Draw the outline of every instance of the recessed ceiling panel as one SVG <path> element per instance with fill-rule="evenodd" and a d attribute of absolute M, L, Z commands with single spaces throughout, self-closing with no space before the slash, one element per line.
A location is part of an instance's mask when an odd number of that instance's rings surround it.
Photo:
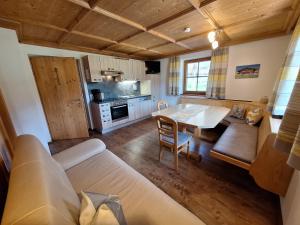
<path fill-rule="evenodd" d="M 53 0 L 49 1 L 37 0 L 0 0 L 0 16 L 3 16 L 11 18 L 16 18 L 27 19 L 32 20 L 38 22 L 48 23 L 56 26 L 65 28 L 74 20 L 82 8 L 65 0 Z"/>
<path fill-rule="evenodd" d="M 173 15 L 185 10 L 191 7 L 191 4 L 186 0 L 124 0 L 120 1 L 106 0 L 101 0 L 98 2 L 98 6 L 116 14 L 120 15 L 143 25 L 147 27 Z"/>
<path fill-rule="evenodd" d="M 171 37 L 176 40 L 189 37 L 194 35 L 212 30 L 213 28 L 197 10 L 196 10 L 169 22 L 158 27 L 154 29 L 154 30 L 162 33 Z M 188 27 L 191 28 L 191 32 L 185 33 L 184 29 Z"/>
<path fill-rule="evenodd" d="M 81 21 L 77 27 L 76 25 L 76 30 L 103 37 L 116 41 L 117 41 L 138 32 L 138 30 L 137 29 L 123 23 L 119 22 L 118 21 L 97 13 L 92 12 Z"/>

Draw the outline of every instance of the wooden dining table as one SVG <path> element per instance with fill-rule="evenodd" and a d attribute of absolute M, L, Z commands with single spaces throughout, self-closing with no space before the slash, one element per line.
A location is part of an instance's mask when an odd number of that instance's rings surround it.
<path fill-rule="evenodd" d="M 225 117 L 229 112 L 231 110 L 225 107 L 215 106 L 196 104 L 179 104 L 162 110 L 157 111 L 152 113 L 153 118 L 158 115 L 166 116 L 176 121 L 177 123 L 187 127 L 193 127 L 201 129 L 215 128 Z"/>
<path fill-rule="evenodd" d="M 166 116 L 176 121 L 178 125 L 182 127 L 182 131 L 185 132 L 187 128 L 194 128 L 194 136 L 206 139 L 201 137 L 201 129 L 209 129 L 214 128 L 227 116 L 231 109 L 225 107 L 215 106 L 196 104 L 179 104 L 162 110 L 157 111 L 152 113 L 153 118 L 158 115 Z M 191 157 L 200 160 L 202 158 L 199 151 L 194 152 L 191 148 Z M 196 149 L 200 150 L 200 142 L 199 145 Z M 185 151 L 182 152 L 185 153 Z"/>

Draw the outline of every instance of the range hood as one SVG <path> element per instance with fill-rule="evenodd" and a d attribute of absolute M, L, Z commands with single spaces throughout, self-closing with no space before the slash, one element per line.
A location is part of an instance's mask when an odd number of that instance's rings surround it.
<path fill-rule="evenodd" d="M 106 70 L 102 70 L 101 73 L 102 76 L 108 76 L 115 77 L 120 76 L 124 74 L 122 71 L 118 71 Z"/>

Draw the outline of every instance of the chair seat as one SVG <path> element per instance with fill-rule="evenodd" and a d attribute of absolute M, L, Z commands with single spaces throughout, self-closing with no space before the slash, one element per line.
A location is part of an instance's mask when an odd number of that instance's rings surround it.
<path fill-rule="evenodd" d="M 183 145 L 187 143 L 190 140 L 191 136 L 189 134 L 181 132 L 178 132 L 178 141 L 177 145 L 178 147 Z M 162 134 L 162 141 L 172 144 L 174 144 L 174 139 L 170 137 L 166 136 L 163 136 Z"/>

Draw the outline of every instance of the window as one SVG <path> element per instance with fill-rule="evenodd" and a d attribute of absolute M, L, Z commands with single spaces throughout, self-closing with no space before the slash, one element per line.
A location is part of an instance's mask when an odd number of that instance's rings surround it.
<path fill-rule="evenodd" d="M 206 91 L 209 71 L 210 67 L 211 59 L 210 57 L 208 58 L 202 58 L 198 59 L 188 60 L 184 62 L 184 94 L 195 94 L 204 95 Z"/>

